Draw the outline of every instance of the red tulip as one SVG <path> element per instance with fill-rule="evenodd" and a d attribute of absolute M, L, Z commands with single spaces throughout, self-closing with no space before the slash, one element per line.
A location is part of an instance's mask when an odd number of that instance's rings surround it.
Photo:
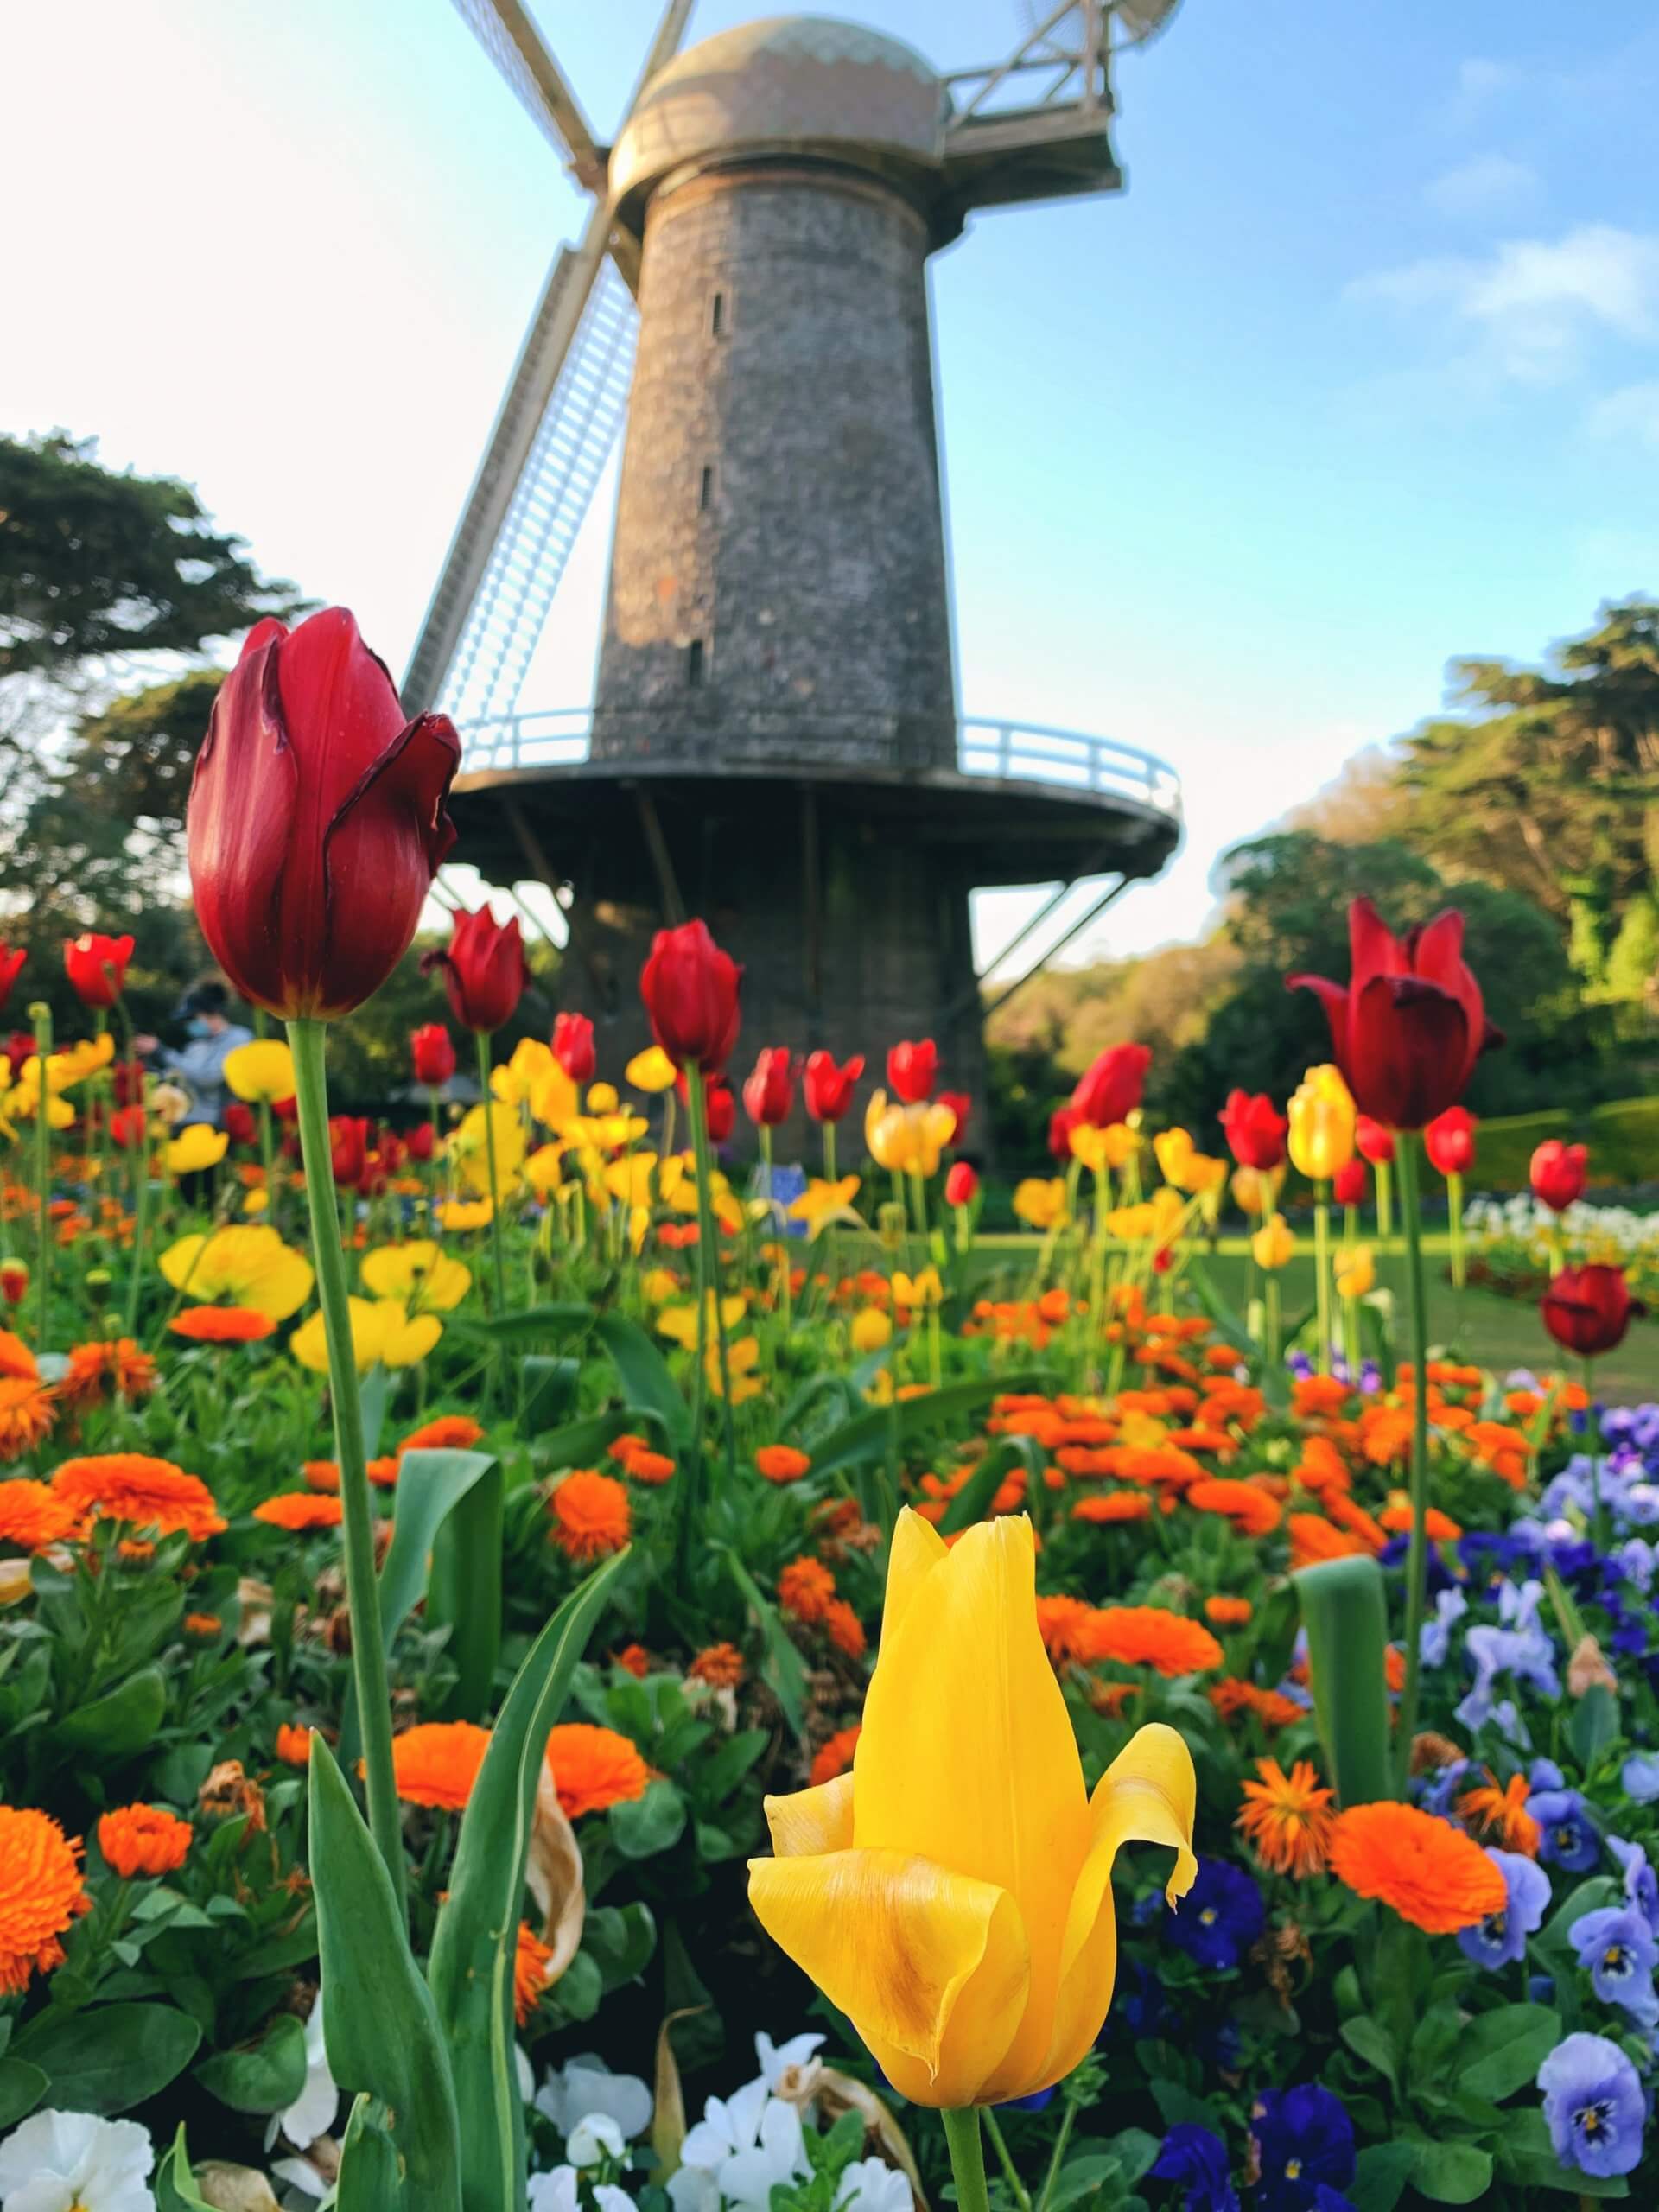
<path fill-rule="evenodd" d="M 440 1023 L 426 1023 L 410 1033 L 411 1061 L 415 1082 L 432 1090 L 441 1088 L 454 1075 L 457 1064 L 454 1045 L 446 1027 Z"/>
<path fill-rule="evenodd" d="M 369 1122 L 364 1117 L 334 1116 L 329 1121 L 333 1180 L 341 1187 L 353 1187 L 362 1182 L 369 1150 Z"/>
<path fill-rule="evenodd" d="M 1582 1144 L 1569 1145 L 1556 1138 L 1541 1142 L 1532 1154 L 1529 1168 L 1530 1186 L 1537 1200 L 1555 1211 L 1563 1212 L 1583 1195 L 1587 1181 L 1587 1148 Z"/>
<path fill-rule="evenodd" d="M 292 1126 L 297 1122 L 298 1110 L 296 1096 L 291 1095 L 286 1098 L 273 1100 L 271 1103 L 271 1111 L 275 1120 L 286 1126 Z"/>
<path fill-rule="evenodd" d="M 409 1147 L 404 1140 L 391 1130 L 381 1132 L 377 1142 L 374 1164 L 381 1176 L 390 1178 L 400 1171 L 409 1155 Z"/>
<path fill-rule="evenodd" d="M 16 1031 L 7 1039 L 3 1049 L 9 1064 L 12 1080 L 16 1080 L 25 1062 L 35 1053 L 35 1038 L 29 1031 Z"/>
<path fill-rule="evenodd" d="M 1249 1094 L 1236 1088 L 1229 1092 L 1224 1109 L 1218 1118 L 1230 1150 L 1237 1165 L 1264 1173 L 1278 1168 L 1285 1159 L 1288 1119 L 1276 1111 L 1268 1094 Z"/>
<path fill-rule="evenodd" d="M 1459 1100 L 1483 1050 L 1501 1040 L 1487 1022 L 1479 984 L 1462 958 L 1464 917 L 1449 909 L 1401 941 L 1395 937 L 1369 899 L 1358 898 L 1350 906 L 1351 979 L 1345 987 L 1319 977 L 1298 974 L 1287 979 L 1289 988 L 1309 988 L 1320 998 L 1330 1025 L 1333 1052 L 1358 1109 L 1392 1129 L 1421 1129 Z"/>
<path fill-rule="evenodd" d="M 715 944 L 705 924 L 700 918 L 655 934 L 651 954 L 641 973 L 640 989 L 655 1040 L 678 1068 L 696 1064 L 707 1075 L 722 1071 L 734 1046 L 741 1021 L 738 998 L 742 969 Z"/>
<path fill-rule="evenodd" d="M 250 1145 L 254 1142 L 257 1134 L 257 1125 L 251 1107 L 238 1100 L 232 1100 L 226 1104 L 223 1111 L 221 1126 L 233 1144 Z"/>
<path fill-rule="evenodd" d="M 902 1040 L 889 1050 L 887 1060 L 888 1087 L 905 1103 L 923 1103 L 931 1098 L 938 1071 L 938 1055 L 936 1044 L 931 1038 L 916 1041 Z"/>
<path fill-rule="evenodd" d="M 14 1258 L 0 1262 L 0 1295 L 8 1306 L 16 1306 L 21 1303 L 28 1290 L 29 1280 L 29 1270 L 25 1263 Z"/>
<path fill-rule="evenodd" d="M 551 1037 L 551 1050 L 563 1070 L 574 1084 L 585 1084 L 593 1078 L 596 1067 L 594 1023 L 587 1015 L 575 1012 L 561 1012 L 556 1017 Z"/>
<path fill-rule="evenodd" d="M 709 1140 L 711 1145 L 717 1146 L 725 1143 L 733 1134 L 736 1116 L 736 1100 L 729 1084 L 719 1077 L 707 1077 L 705 1092 Z"/>
<path fill-rule="evenodd" d="M 512 1018 L 529 979 L 518 919 L 515 915 L 505 927 L 498 924 L 487 906 L 473 913 L 461 912 L 454 916 L 449 947 L 423 956 L 423 972 L 442 966 L 451 1010 L 460 1025 L 476 1033 L 493 1033 Z"/>
<path fill-rule="evenodd" d="M 969 1206 L 974 1202 L 980 1188 L 979 1177 L 970 1162 L 959 1160 L 951 1165 L 945 1179 L 944 1192 L 947 1203 L 954 1206 Z"/>
<path fill-rule="evenodd" d="M 1395 1154 L 1395 1139 L 1390 1130 L 1367 1115 L 1358 1114 L 1356 1123 L 1356 1146 L 1363 1158 L 1376 1166 L 1392 1164 Z"/>
<path fill-rule="evenodd" d="M 1644 1313 L 1645 1306 L 1631 1298 L 1623 1270 L 1605 1264 L 1564 1268 L 1554 1277 L 1541 1302 L 1541 1317 L 1551 1336 L 1566 1349 L 1589 1358 L 1614 1350 L 1623 1340 L 1630 1319 Z"/>
<path fill-rule="evenodd" d="M 1368 1179 L 1364 1161 L 1354 1157 L 1338 1170 L 1331 1180 L 1334 1202 L 1345 1206 L 1363 1205 L 1367 1193 Z"/>
<path fill-rule="evenodd" d="M 1424 1128 L 1424 1147 L 1431 1163 L 1442 1176 L 1465 1173 L 1474 1164 L 1476 1119 L 1459 1105 L 1448 1109 Z"/>
<path fill-rule="evenodd" d="M 0 938 L 0 1012 L 3 1009 L 17 976 L 27 958 L 27 951 L 22 949 L 13 950 Z"/>
<path fill-rule="evenodd" d="M 1069 1166 L 1073 1156 L 1071 1147 L 1071 1135 L 1073 1129 L 1084 1124 L 1084 1117 L 1075 1105 L 1068 1103 L 1055 1109 L 1050 1117 L 1047 1131 L 1047 1147 L 1053 1161 L 1063 1166 Z"/>
<path fill-rule="evenodd" d="M 364 1002 L 390 975 L 410 943 L 434 874 L 454 842 L 445 802 L 461 753 L 452 723 L 438 714 L 406 720 L 387 669 L 363 644 L 349 611 L 329 607 L 289 631 L 273 617 L 256 624 L 218 695 L 194 773 L 188 809 L 188 861 L 198 919 L 217 960 L 242 996 L 280 1016 L 338 1017 Z"/>
<path fill-rule="evenodd" d="M 791 1055 L 785 1047 L 765 1047 L 759 1052 L 753 1071 L 742 1086 L 743 1103 L 750 1119 L 758 1127 L 775 1128 L 787 1119 L 794 1103 L 794 1071 Z"/>
<path fill-rule="evenodd" d="M 429 1122 L 416 1124 L 408 1132 L 404 1141 L 409 1156 L 413 1160 L 425 1162 L 432 1158 L 435 1147 L 434 1132 Z"/>
<path fill-rule="evenodd" d="M 111 1135 L 117 1147 L 124 1150 L 136 1150 L 143 1145 L 146 1127 L 146 1115 L 143 1106 L 133 1105 L 119 1108 L 110 1117 Z"/>
<path fill-rule="evenodd" d="M 820 1049 L 813 1052 L 806 1059 L 803 1082 L 804 1102 L 808 1113 L 817 1122 L 839 1123 L 849 1109 L 855 1085 L 864 1073 L 865 1061 L 862 1055 L 852 1057 L 843 1065 L 838 1066 L 831 1053 Z"/>
<path fill-rule="evenodd" d="M 1141 1104 L 1145 1078 L 1152 1055 L 1149 1048 L 1130 1042 L 1103 1050 L 1077 1084 L 1070 1100 L 1082 1122 L 1099 1128 L 1123 1122 Z"/>
<path fill-rule="evenodd" d="M 65 969 L 71 984 L 85 1005 L 94 1009 L 112 1007 L 122 991 L 135 940 L 130 933 L 118 938 L 89 932 L 64 944 Z"/>
<path fill-rule="evenodd" d="M 941 1090 L 938 1095 L 938 1103 L 948 1109 L 954 1116 L 954 1127 L 946 1142 L 953 1144 L 960 1140 L 972 1111 L 972 1100 L 969 1094 Z"/>

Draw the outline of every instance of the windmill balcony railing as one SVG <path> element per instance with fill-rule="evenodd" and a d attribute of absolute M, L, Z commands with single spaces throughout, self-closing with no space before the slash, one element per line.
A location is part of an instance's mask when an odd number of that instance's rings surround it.
<path fill-rule="evenodd" d="M 1181 817 L 1180 781 L 1172 767 L 1156 756 L 1119 741 L 1038 724 L 987 717 L 963 717 L 957 724 L 957 768 L 962 774 L 1035 784 L 1131 802 L 1178 823 Z M 578 765 L 588 758 L 592 709 L 585 706 L 461 721 L 461 775 L 514 772 Z"/>

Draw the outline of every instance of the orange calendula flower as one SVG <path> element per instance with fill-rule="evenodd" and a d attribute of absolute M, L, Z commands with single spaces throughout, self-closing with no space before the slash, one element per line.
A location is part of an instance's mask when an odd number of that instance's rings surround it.
<path fill-rule="evenodd" d="M 338 1494 L 340 1488 L 340 1476 L 338 1464 L 331 1460 L 308 1460 L 302 1464 L 302 1473 L 308 1490 L 321 1493 Z"/>
<path fill-rule="evenodd" d="M 183 1634 L 205 1641 L 216 1639 L 223 1631 L 223 1622 L 219 1616 L 208 1612 L 191 1611 L 184 1615 L 181 1624 Z"/>
<path fill-rule="evenodd" d="M 1291 1566 L 1294 1571 L 1327 1559 L 1362 1554 L 1370 1548 L 1359 1536 L 1348 1535 L 1319 1514 L 1298 1512 L 1289 1515 L 1287 1524 L 1291 1541 Z"/>
<path fill-rule="evenodd" d="M 1191 1484 L 1184 1492 L 1188 1503 L 1199 1510 L 1217 1513 L 1229 1519 L 1242 1535 L 1265 1536 L 1277 1528 L 1281 1516 L 1280 1505 L 1266 1491 L 1248 1482 L 1213 1477 Z"/>
<path fill-rule="evenodd" d="M 863 1627 L 852 1606 L 843 1599 L 835 1599 L 824 1609 L 823 1625 L 831 1643 L 848 1657 L 855 1659 L 863 1656 L 867 1648 L 867 1639 Z"/>
<path fill-rule="evenodd" d="M 1241 1678 L 1226 1677 L 1211 1688 L 1207 1695 L 1221 1717 L 1230 1719 L 1243 1711 L 1254 1713 L 1268 1729 L 1292 1725 L 1306 1718 L 1306 1709 L 1277 1690 L 1265 1689 Z"/>
<path fill-rule="evenodd" d="M 782 1608 L 793 1618 L 807 1625 L 822 1622 L 836 1592 L 833 1574 L 820 1560 L 802 1555 L 785 1567 L 778 1580 L 778 1597 Z"/>
<path fill-rule="evenodd" d="M 38 1379 L 38 1367 L 34 1354 L 14 1332 L 0 1328 L 0 1377 L 31 1381 Z"/>
<path fill-rule="evenodd" d="M 1035 1601 L 1038 1626 L 1046 1652 L 1054 1665 L 1087 1664 L 1095 1653 L 1096 1609 L 1084 1600 L 1067 1595 L 1039 1595 Z"/>
<path fill-rule="evenodd" d="M 1091 1656 L 1131 1665 L 1150 1665 L 1160 1675 L 1173 1678 L 1200 1671 L 1222 1662 L 1222 1649 L 1212 1634 L 1199 1624 L 1160 1607 L 1136 1606 L 1102 1608 L 1096 1616 Z"/>
<path fill-rule="evenodd" d="M 573 1821 L 589 1812 L 603 1811 L 614 1803 L 642 1797 L 652 1777 L 643 1757 L 629 1738 L 607 1727 L 586 1723 L 567 1723 L 553 1728 L 547 1741 L 546 1758 L 563 1812 Z"/>
<path fill-rule="evenodd" d="M 469 1449 L 480 1440 L 486 1433 L 480 1424 L 465 1414 L 448 1414 L 435 1417 L 402 1440 L 399 1452 L 423 1449 Z"/>
<path fill-rule="evenodd" d="M 183 1863 L 194 1839 L 191 1824 L 164 1809 L 137 1802 L 114 1809 L 100 1817 L 97 1830 L 99 1847 L 105 1862 L 120 1878 L 157 1877 L 176 1870 Z"/>
<path fill-rule="evenodd" d="M 54 1490 L 83 1515 L 124 1523 L 157 1537 L 181 1532 L 196 1542 L 222 1532 L 227 1525 L 206 1484 L 173 1463 L 141 1454 L 119 1452 L 76 1458 L 61 1464 L 50 1478 Z"/>
<path fill-rule="evenodd" d="M 1382 1529 L 1395 1533 L 1409 1533 L 1414 1526 L 1414 1518 L 1409 1494 L 1402 1491 L 1390 1492 L 1388 1504 L 1376 1518 Z M 1425 1531 L 1429 1541 L 1438 1542 L 1456 1542 L 1464 1534 L 1463 1527 L 1438 1509 L 1428 1505 L 1424 1516 Z"/>
<path fill-rule="evenodd" d="M 567 1476 L 548 1498 L 549 1511 L 553 1522 L 549 1541 L 579 1564 L 598 1560 L 624 1548 L 631 1538 L 632 1510 L 625 1484 L 593 1470 L 578 1470 Z"/>
<path fill-rule="evenodd" d="M 55 1408 L 51 1391 L 36 1378 L 0 1373 L 0 1462 L 13 1460 L 33 1450 L 50 1432 L 55 1419 Z"/>
<path fill-rule="evenodd" d="M 1207 1619 L 1217 1627 L 1236 1627 L 1247 1624 L 1253 1616 L 1253 1605 L 1249 1599 L 1218 1592 L 1205 1599 L 1204 1610 Z"/>
<path fill-rule="evenodd" d="M 422 1723 L 394 1737 L 392 1745 L 395 1783 L 399 1797 L 407 1802 L 450 1810 L 465 1808 L 488 1747 L 491 1731 L 468 1722 Z"/>
<path fill-rule="evenodd" d="M 514 2009 L 518 2027 L 524 2026 L 549 1986 L 548 1974 L 553 1956 L 552 1948 L 539 1940 L 525 1922 L 519 1923 L 514 1966 Z"/>
<path fill-rule="evenodd" d="M 98 1402 L 106 1394 L 130 1400 L 148 1395 L 155 1387 L 156 1374 L 156 1361 L 129 1337 L 113 1340 L 88 1342 L 71 1348 L 65 1376 L 57 1387 L 58 1395 L 78 1410 Z"/>
<path fill-rule="evenodd" d="M 171 1333 L 195 1343 L 230 1344 L 251 1343 L 270 1336 L 276 1325 L 272 1317 L 253 1308 L 204 1305 L 185 1308 L 168 1324 Z"/>
<path fill-rule="evenodd" d="M 717 1688 L 735 1688 L 743 1678 L 745 1664 L 741 1652 L 732 1643 L 724 1642 L 707 1648 L 696 1654 L 687 1670 L 688 1676 Z"/>
<path fill-rule="evenodd" d="M 75 1535 L 80 1517 L 74 1506 L 43 1482 L 21 1478 L 0 1480 L 0 1544 L 34 1553 Z"/>
<path fill-rule="evenodd" d="M 637 1679 L 644 1680 L 650 1672 L 650 1656 L 645 1647 L 636 1642 L 629 1644 L 614 1656 L 614 1663 Z"/>
<path fill-rule="evenodd" d="M 281 1494 L 264 1501 L 253 1509 L 254 1519 L 295 1534 L 340 1526 L 343 1520 L 343 1504 L 338 1494 L 301 1492 Z"/>
<path fill-rule="evenodd" d="M 1078 1521 L 1108 1525 L 1138 1522 L 1150 1517 L 1153 1507 L 1151 1497 L 1144 1491 L 1116 1490 L 1084 1495 L 1072 1506 L 1071 1517 Z"/>
<path fill-rule="evenodd" d="M 397 1482 L 400 1467 L 400 1454 L 391 1453 L 369 1459 L 365 1464 L 365 1473 L 369 1481 L 377 1486 L 387 1488 L 394 1487 Z"/>
<path fill-rule="evenodd" d="M 1486 1783 L 1465 1793 L 1457 1800 L 1457 1810 L 1473 1834 L 1505 1849 L 1535 1859 L 1541 1839 L 1540 1825 L 1525 1808 L 1529 1793 L 1527 1777 L 1517 1773 L 1502 1788 L 1490 1769 L 1486 1770 Z"/>
<path fill-rule="evenodd" d="M 62 1962 L 64 1954 L 60 1938 L 77 1916 L 91 1909 L 83 1886 L 79 1840 L 68 1839 L 59 1823 L 43 1812 L 0 1804 L 0 1996 L 24 1991 L 34 1971 L 48 1972 Z"/>
<path fill-rule="evenodd" d="M 798 1479 L 809 1471 L 811 1465 L 810 1455 L 787 1445 L 775 1444 L 761 1447 L 755 1454 L 755 1464 L 758 1471 L 766 1480 L 779 1484 L 787 1484 Z"/>
<path fill-rule="evenodd" d="M 283 1763 L 303 1770 L 308 1766 L 309 1752 L 309 1731 L 304 1726 L 290 1723 L 283 1723 L 277 1727 L 275 1747 L 276 1758 Z"/>
<path fill-rule="evenodd" d="M 1357 1895 L 1382 1901 L 1410 1923 L 1431 1934 L 1451 1934 L 1506 1908 L 1507 1891 L 1502 1872 L 1470 1835 L 1417 1808 L 1387 1801 L 1351 1807 L 1337 1816 L 1327 1852 L 1331 1871 Z"/>
<path fill-rule="evenodd" d="M 632 1479 L 650 1486 L 658 1486 L 670 1480 L 676 1471 L 676 1461 L 669 1455 L 657 1452 L 645 1446 L 637 1446 L 620 1459 L 625 1473 Z"/>
<path fill-rule="evenodd" d="M 809 1777 L 813 1786 L 819 1786 L 835 1779 L 850 1768 L 861 1732 L 861 1724 L 855 1724 L 834 1734 L 818 1749 L 811 1763 Z"/>
<path fill-rule="evenodd" d="M 1272 1758 L 1255 1761 L 1257 1780 L 1242 1784 L 1245 1803 L 1235 1823 L 1248 1835 L 1262 1863 L 1271 1871 L 1300 1879 L 1323 1871 L 1337 1815 L 1332 1810 L 1332 1789 L 1319 1785 L 1316 1768 L 1307 1760 L 1294 1761 L 1288 1776 Z"/>

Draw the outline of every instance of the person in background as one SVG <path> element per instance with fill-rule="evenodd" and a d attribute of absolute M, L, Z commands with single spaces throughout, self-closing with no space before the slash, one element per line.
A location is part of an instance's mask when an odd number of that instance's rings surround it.
<path fill-rule="evenodd" d="M 252 1030 L 229 1020 L 230 996 L 224 984 L 212 979 L 195 987 L 181 1001 L 177 1014 L 186 1026 L 188 1040 L 181 1051 L 162 1046 L 154 1035 L 140 1035 L 134 1039 L 136 1051 L 154 1059 L 158 1068 L 186 1086 L 193 1101 L 183 1124 L 206 1122 L 216 1128 L 221 1124 L 226 1100 L 223 1065 L 232 1050 L 252 1041 Z"/>

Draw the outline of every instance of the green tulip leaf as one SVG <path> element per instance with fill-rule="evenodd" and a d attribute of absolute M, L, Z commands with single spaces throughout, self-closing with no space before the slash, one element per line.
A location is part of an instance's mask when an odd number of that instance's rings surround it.
<path fill-rule="evenodd" d="M 761 1675 L 777 1697 L 789 1726 L 798 1740 L 804 1740 L 806 1685 L 806 1669 L 800 1654 L 785 1629 L 778 1610 L 761 1592 L 736 1554 L 727 1548 L 726 1555 L 729 1570 L 762 1637 L 765 1649 Z"/>
<path fill-rule="evenodd" d="M 949 1502 L 938 1527 L 942 1536 L 971 1526 L 988 1515 L 993 1500 L 1005 1478 L 1016 1468 L 1024 1468 L 1034 1490 L 1041 1486 L 1047 1458 L 1032 1438 L 1017 1436 L 1002 1439 L 984 1453 L 967 1482 Z"/>
<path fill-rule="evenodd" d="M 1323 1561 L 1293 1574 L 1308 1640 L 1308 1656 L 1319 1732 L 1339 1803 L 1344 1807 L 1394 1796 L 1389 1757 L 1391 1718 L 1386 1680 L 1387 1611 L 1382 1573 L 1373 1558 L 1356 1556 Z"/>

